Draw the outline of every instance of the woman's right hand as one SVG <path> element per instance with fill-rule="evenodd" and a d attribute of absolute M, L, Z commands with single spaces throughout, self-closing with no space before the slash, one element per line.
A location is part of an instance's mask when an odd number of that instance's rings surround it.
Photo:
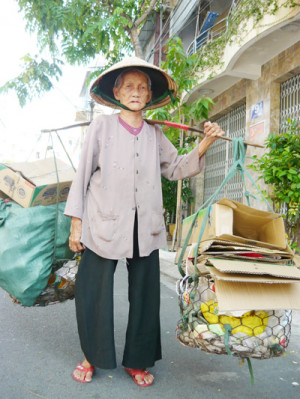
<path fill-rule="evenodd" d="M 82 251 L 86 248 L 81 242 L 82 227 L 82 223 L 81 219 L 73 217 L 72 216 L 71 227 L 71 231 L 69 239 L 69 246 L 72 252 L 78 253 Z"/>

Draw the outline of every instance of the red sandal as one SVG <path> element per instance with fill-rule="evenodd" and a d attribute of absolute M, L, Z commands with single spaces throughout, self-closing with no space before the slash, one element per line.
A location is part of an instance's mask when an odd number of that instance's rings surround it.
<path fill-rule="evenodd" d="M 144 377 L 147 375 L 150 375 L 149 371 L 137 369 L 125 368 L 125 370 L 133 379 L 133 380 L 138 386 L 143 387 L 147 387 L 153 384 L 153 382 L 149 383 L 145 383 Z M 139 382 L 138 381 L 136 378 L 136 376 L 141 376 L 143 377 L 143 381 Z"/>
<path fill-rule="evenodd" d="M 84 367 L 80 362 L 76 367 L 75 370 L 83 371 L 84 373 L 83 379 L 81 379 L 75 376 L 74 371 L 72 374 L 72 378 L 78 382 L 83 383 L 89 383 L 93 380 L 86 380 L 86 376 L 88 372 L 92 372 L 92 376 L 94 374 L 95 368 L 93 366 L 87 367 L 89 368 Z"/>

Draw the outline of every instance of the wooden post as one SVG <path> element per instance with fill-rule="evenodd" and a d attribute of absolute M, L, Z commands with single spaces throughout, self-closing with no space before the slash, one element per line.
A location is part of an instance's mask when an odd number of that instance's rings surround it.
<path fill-rule="evenodd" d="M 181 201 L 182 191 L 182 180 L 178 180 L 177 187 L 177 199 L 176 212 L 175 227 L 172 239 L 172 248 L 171 246 L 172 251 L 175 251 L 175 242 L 177 238 L 177 245 L 179 244 L 178 243 L 181 238 L 181 220 L 182 208 L 181 204 L 182 200 Z M 181 134 L 180 135 L 180 148 L 184 147 L 183 146 L 184 130 L 180 130 Z"/>

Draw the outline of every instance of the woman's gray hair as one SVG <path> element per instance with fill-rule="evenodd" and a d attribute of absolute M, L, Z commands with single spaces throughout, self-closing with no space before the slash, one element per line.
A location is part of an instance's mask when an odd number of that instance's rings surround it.
<path fill-rule="evenodd" d="M 142 71 L 137 68 L 130 68 L 126 69 L 119 74 L 115 82 L 114 87 L 115 88 L 119 89 L 123 82 L 123 79 L 126 74 L 134 72 L 135 73 L 139 73 L 143 75 L 147 78 L 148 88 L 149 91 L 151 91 L 151 80 L 148 74 Z"/>

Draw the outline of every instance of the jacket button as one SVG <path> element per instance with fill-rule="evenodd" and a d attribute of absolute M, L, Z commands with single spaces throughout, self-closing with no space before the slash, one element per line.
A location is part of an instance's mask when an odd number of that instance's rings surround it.
<path fill-rule="evenodd" d="M 138 170 L 137 169 L 136 174 L 138 174 Z"/>
<path fill-rule="evenodd" d="M 139 156 L 139 153 L 136 153 L 136 156 Z"/>

